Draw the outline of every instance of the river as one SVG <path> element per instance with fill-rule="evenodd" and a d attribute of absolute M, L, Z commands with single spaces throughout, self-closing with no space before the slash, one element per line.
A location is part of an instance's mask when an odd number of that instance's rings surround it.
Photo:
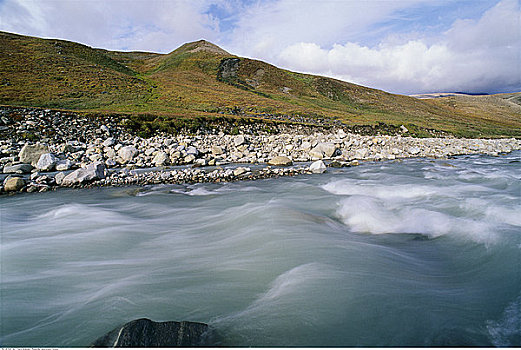
<path fill-rule="evenodd" d="M 108 331 L 130 320 L 146 317 L 156 321 L 184 320 L 208 323 L 221 346 L 521 346 L 521 151 L 499 157 L 463 156 L 447 160 L 414 159 L 384 162 L 366 162 L 357 167 L 330 169 L 324 174 L 219 184 L 174 185 L 77 190 L 65 189 L 51 192 L 0 197 L 1 263 L 0 345 L 5 346 L 86 346 Z"/>

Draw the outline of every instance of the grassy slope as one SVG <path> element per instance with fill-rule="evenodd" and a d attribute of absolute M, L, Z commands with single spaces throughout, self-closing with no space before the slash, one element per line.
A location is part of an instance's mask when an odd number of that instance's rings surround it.
<path fill-rule="evenodd" d="M 150 88 L 146 81 L 139 78 L 135 71 L 121 64 L 107 56 L 103 50 L 95 50 L 86 46 L 65 41 L 53 40 L 46 40 L 3 33 L 0 32 L 0 98 L 1 103 L 6 104 L 78 109 L 92 109 L 110 106 L 116 101 L 120 103 L 136 103 L 144 100 L 149 94 Z"/>
<path fill-rule="evenodd" d="M 41 39 L 0 32 L 0 104 L 48 107 L 105 112 L 144 113 L 173 117 L 213 116 L 238 108 L 248 115 L 261 115 L 265 113 L 329 117 L 351 125 L 385 123 L 395 125 L 404 124 L 411 128 L 415 126 L 440 130 L 463 136 L 521 136 L 521 94 L 509 94 L 493 96 L 457 96 L 428 100 L 421 100 L 406 96 L 392 94 L 333 79 L 286 71 L 257 60 L 241 59 L 237 79 L 232 84 L 217 80 L 219 65 L 222 59 L 235 57 L 205 42 L 188 43 L 167 55 L 141 52 L 118 52 L 95 49 L 76 43 L 51 39 Z M 197 50 L 202 46 L 211 50 Z"/>

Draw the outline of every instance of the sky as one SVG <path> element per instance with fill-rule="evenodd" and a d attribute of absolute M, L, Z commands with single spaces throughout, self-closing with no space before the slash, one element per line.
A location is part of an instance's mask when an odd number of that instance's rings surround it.
<path fill-rule="evenodd" d="M 27 35 L 76 41 L 96 48 L 167 53 L 187 42 L 205 39 L 236 55 L 258 59 L 289 70 L 327 76 L 395 93 L 405 94 L 439 92 L 491 93 L 521 91 L 521 11 L 520 0 L 228 0 L 0 0 L 0 30 Z"/>

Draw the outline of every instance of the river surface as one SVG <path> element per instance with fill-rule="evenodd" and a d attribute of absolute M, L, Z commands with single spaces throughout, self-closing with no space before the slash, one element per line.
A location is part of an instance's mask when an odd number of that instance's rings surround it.
<path fill-rule="evenodd" d="M 108 331 L 130 320 L 145 317 L 158 321 L 185 320 L 209 323 L 221 346 L 521 346 L 521 151 L 499 157 L 465 156 L 447 160 L 412 159 L 403 161 L 364 163 L 357 167 L 329 170 L 327 174 L 219 184 L 172 185 L 63 191 L 0 197 L 1 261 L 1 346 L 86 346 Z"/>

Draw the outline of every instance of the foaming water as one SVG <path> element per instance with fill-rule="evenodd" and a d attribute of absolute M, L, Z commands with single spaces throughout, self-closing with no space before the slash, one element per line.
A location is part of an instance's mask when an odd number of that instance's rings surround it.
<path fill-rule="evenodd" d="M 520 316 L 521 274 L 518 266 L 521 258 L 521 152 L 499 157 L 471 156 L 448 160 L 409 160 L 401 162 L 365 163 L 357 167 L 334 170 L 322 175 L 217 184 L 174 185 L 61 191 L 1 198 L 1 325 L 0 344 L 4 346 L 85 346 L 117 325 L 143 316 L 156 320 L 189 320 L 209 323 L 222 346 L 519 346 L 521 337 Z"/>

